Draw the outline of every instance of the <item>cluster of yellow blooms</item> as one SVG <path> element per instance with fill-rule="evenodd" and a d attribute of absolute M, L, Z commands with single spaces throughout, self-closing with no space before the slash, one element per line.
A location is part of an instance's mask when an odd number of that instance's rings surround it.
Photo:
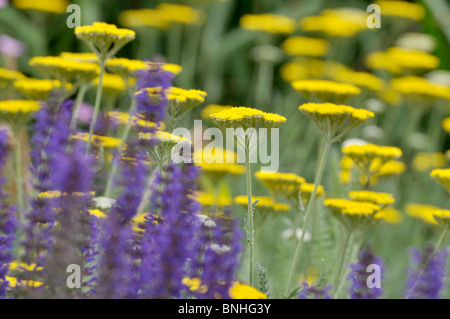
<path fill-rule="evenodd" d="M 0 88 L 4 88 L 5 87 L 16 80 L 27 78 L 22 73 L 14 70 L 10 70 L 2 68 L 0 68 Z"/>
<path fill-rule="evenodd" d="M 61 88 L 61 81 L 57 80 L 41 79 L 24 78 L 24 79 L 17 80 L 13 82 L 13 87 L 30 99 L 37 100 L 44 100 L 48 98 L 50 92 L 56 89 Z M 71 83 L 66 83 L 64 90 L 66 91 L 70 91 L 72 87 Z"/>
<path fill-rule="evenodd" d="M 351 84 L 324 80 L 298 80 L 291 83 L 293 88 L 301 93 L 305 98 L 309 100 L 315 97 L 316 98 L 323 102 L 328 101 L 344 102 L 349 98 L 353 96 L 357 95 L 361 93 L 361 89 Z"/>
<path fill-rule="evenodd" d="M 260 210 L 262 214 L 278 212 L 285 212 L 290 210 L 290 206 L 288 204 L 275 202 L 272 197 L 262 196 L 253 196 L 251 200 L 253 202 L 258 201 L 255 207 Z M 247 208 L 248 202 L 248 197 L 245 195 L 235 196 L 235 203 L 244 207 Z"/>
<path fill-rule="evenodd" d="M 391 16 L 395 18 L 404 18 L 419 21 L 425 16 L 425 11 L 423 7 L 419 4 L 405 1 L 393 0 L 379 0 L 374 3 L 379 5 L 381 14 L 387 16 Z"/>
<path fill-rule="evenodd" d="M 318 38 L 307 37 L 301 36 L 293 36 L 288 38 L 282 43 L 281 47 L 287 55 L 319 57 L 324 55 L 328 52 L 329 46 L 328 41 Z"/>
<path fill-rule="evenodd" d="M 256 109 L 245 107 L 232 107 L 232 108 L 221 111 L 217 113 L 211 114 L 210 117 L 217 125 L 223 128 L 242 128 L 245 130 L 249 128 L 256 128 L 260 125 L 265 128 L 277 128 L 281 126 L 286 122 L 286 118 L 282 116 L 275 114 L 271 113 L 267 113 Z"/>
<path fill-rule="evenodd" d="M 297 175 L 293 173 L 269 172 L 261 171 L 257 171 L 254 175 L 264 186 L 268 188 L 272 195 L 275 199 L 283 197 L 297 196 L 298 193 L 302 184 L 306 182 L 304 178 Z"/>
<path fill-rule="evenodd" d="M 229 289 L 229 294 L 232 299 L 267 299 L 267 295 L 250 286 L 243 284 L 239 282 L 233 282 Z M 201 278 L 190 278 L 186 277 L 182 279 L 182 284 L 189 288 L 189 290 L 196 293 L 203 294 L 208 291 L 208 287 L 202 283 Z M 215 295 L 215 299 L 220 299 L 223 297 L 219 295 Z"/>
<path fill-rule="evenodd" d="M 259 31 L 276 34 L 288 34 L 294 32 L 296 28 L 296 23 L 294 19 L 285 16 L 273 14 L 246 14 L 241 17 L 240 22 L 240 26 L 245 29 L 253 31 Z"/>

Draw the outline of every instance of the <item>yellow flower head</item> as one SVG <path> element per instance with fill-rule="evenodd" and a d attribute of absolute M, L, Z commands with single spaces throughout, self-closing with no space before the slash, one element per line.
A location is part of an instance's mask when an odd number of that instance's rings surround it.
<path fill-rule="evenodd" d="M 281 45 L 284 52 L 288 55 L 295 55 L 304 56 L 319 57 L 324 55 L 328 52 L 329 46 L 327 41 L 319 38 L 315 38 L 300 36 L 293 36 L 286 39 Z"/>
<path fill-rule="evenodd" d="M 436 168 L 438 169 L 433 169 L 430 174 L 431 178 L 432 178 L 446 188 L 447 191 L 450 192 L 450 169 L 444 169 Z"/>
<path fill-rule="evenodd" d="M 170 87 L 164 91 L 164 97 L 168 100 L 167 112 L 168 116 L 176 121 L 180 119 L 185 114 L 193 108 L 204 102 L 207 95 L 205 91 L 190 89 L 192 90 L 187 90 L 175 87 Z M 157 100 L 163 98 L 162 92 L 160 87 L 155 87 L 153 88 L 147 88 L 143 90 L 151 97 Z M 143 91 L 140 91 L 135 94 L 139 94 Z"/>
<path fill-rule="evenodd" d="M 314 32 L 320 32 L 329 37 L 350 37 L 368 28 L 366 21 L 368 14 L 352 10 L 340 9 L 336 9 L 334 10 L 325 10 L 318 16 L 310 16 L 303 18 L 300 22 L 300 27 L 303 31 Z"/>
<path fill-rule="evenodd" d="M 333 75 L 334 80 L 341 82 L 352 84 L 358 87 L 366 89 L 373 91 L 380 91 L 384 88 L 385 84 L 383 80 L 377 77 L 371 73 L 365 72 L 359 72 L 351 70 L 340 70 Z"/>
<path fill-rule="evenodd" d="M 425 11 L 423 7 L 419 4 L 405 1 L 383 0 L 379 0 L 374 3 L 380 6 L 380 11 L 382 15 L 395 17 L 396 18 L 404 18 L 413 20 L 418 21 L 422 20 L 425 15 Z"/>
<path fill-rule="evenodd" d="M 441 124 L 443 129 L 444 129 L 445 132 L 450 133 L 450 117 L 448 117 L 444 119 Z"/>
<path fill-rule="evenodd" d="M 66 13 L 67 8 L 70 4 L 70 2 L 66 0 L 43 0 L 39 1 L 29 0 L 13 0 L 12 4 L 17 8 L 23 10 L 32 10 L 45 12 L 52 13 Z"/>
<path fill-rule="evenodd" d="M 105 136 L 96 135 L 92 135 L 92 141 L 91 141 L 93 145 L 100 146 L 100 145 L 104 148 L 114 148 L 119 146 L 122 142 L 122 140 L 118 138 Z M 89 137 L 89 133 L 80 132 L 72 136 L 72 138 L 86 142 L 88 142 Z"/>
<path fill-rule="evenodd" d="M 291 84 L 294 89 L 298 91 L 308 100 L 315 97 L 321 101 L 330 101 L 343 102 L 353 96 L 357 95 L 361 93 L 361 89 L 351 84 L 324 80 L 298 80 L 291 83 Z"/>
<path fill-rule="evenodd" d="M 331 198 L 331 199 L 324 199 L 324 205 L 329 208 L 335 217 L 349 230 L 364 224 L 369 226 L 375 219 L 375 215 L 382 210 L 382 207 L 373 203 L 369 202 L 364 202 L 342 199 Z"/>
<path fill-rule="evenodd" d="M 446 157 L 444 153 L 427 153 L 421 152 L 416 155 L 413 159 L 412 164 L 413 169 L 420 172 L 428 171 L 435 168 L 441 168 L 445 166 L 447 162 L 447 161 Z"/>
<path fill-rule="evenodd" d="M 352 129 L 364 123 L 374 117 L 374 113 L 367 110 L 354 108 L 350 106 L 330 103 L 307 103 L 299 106 L 299 110 L 301 111 L 307 116 L 312 119 L 319 128 L 325 137 L 330 140 L 333 138 L 342 136 Z"/>
<path fill-rule="evenodd" d="M 103 90 L 107 96 L 117 96 L 121 94 L 126 88 L 126 84 L 121 76 L 114 74 L 105 73 L 103 76 L 103 80 L 102 84 Z M 98 86 L 99 80 L 98 76 L 92 82 L 93 85 Z"/>
<path fill-rule="evenodd" d="M 13 84 L 14 88 L 24 94 L 27 98 L 35 100 L 44 100 L 48 98 L 50 92 L 61 88 L 61 83 L 59 80 L 39 79 L 25 78 L 27 79 L 22 79 L 14 81 Z M 71 83 L 66 83 L 64 90 L 66 91 L 70 91 L 72 87 Z"/>
<path fill-rule="evenodd" d="M 190 291 L 202 294 L 207 292 L 208 288 L 206 285 L 202 285 L 201 279 L 199 278 L 190 278 L 186 277 L 182 279 L 182 284 L 189 288 Z"/>
<path fill-rule="evenodd" d="M 363 145 L 350 145 L 343 148 L 342 149 L 343 154 L 347 156 L 353 160 L 362 170 L 366 174 L 371 173 L 369 174 L 374 175 L 378 173 L 383 165 L 392 160 L 397 159 L 402 156 L 402 152 L 399 148 L 390 146 L 381 146 L 373 144 L 367 144 Z"/>
<path fill-rule="evenodd" d="M 259 212 L 261 221 L 263 221 L 267 218 L 269 214 L 274 214 L 286 212 L 290 210 L 290 206 L 288 204 L 275 202 L 272 197 L 262 196 L 253 196 L 251 201 L 253 202 L 258 201 L 255 207 Z M 235 196 L 235 203 L 247 209 L 248 203 L 248 197 L 245 195 Z"/>
<path fill-rule="evenodd" d="M 245 130 L 249 128 L 256 128 L 260 125 L 263 127 L 271 129 L 272 128 L 278 128 L 286 122 L 286 118 L 282 116 L 276 114 L 268 113 L 261 111 L 257 109 L 245 107 L 233 107 L 210 115 L 210 119 L 212 119 L 219 127 L 226 128 L 242 128 Z"/>
<path fill-rule="evenodd" d="M 434 83 L 424 78 L 413 76 L 406 76 L 402 77 L 396 78 L 390 81 L 390 84 L 393 90 L 403 95 L 408 102 L 413 102 L 417 101 L 422 103 L 420 104 L 431 105 L 435 99 L 445 99 L 450 102 L 450 87 L 445 85 Z"/>
<path fill-rule="evenodd" d="M 439 224 L 443 225 L 450 226 L 450 210 L 443 209 L 433 210 L 432 214 L 434 218 Z"/>
<path fill-rule="evenodd" d="M 13 125 L 20 125 L 25 123 L 28 119 L 30 114 L 35 112 L 39 110 L 41 106 L 38 101 L 32 100 L 4 100 L 0 102 L 0 119 L 4 119 Z"/>
<path fill-rule="evenodd" d="M 294 19 L 285 16 L 273 14 L 246 14 L 240 18 L 240 26 L 245 29 L 253 31 L 260 31 L 269 33 L 274 34 L 288 34 L 294 32 L 296 28 L 296 23 Z"/>
<path fill-rule="evenodd" d="M 435 206 L 423 204 L 410 203 L 405 206 L 406 213 L 410 216 L 412 217 L 421 219 L 426 222 L 430 224 L 437 225 L 438 223 L 434 217 L 433 213 L 438 210 L 440 210 L 440 208 Z"/>
<path fill-rule="evenodd" d="M 159 63 L 123 58 L 115 58 L 107 60 L 106 66 L 110 71 L 119 75 L 126 80 L 135 81 L 138 75 L 138 72 L 142 70 L 150 70 L 154 69 L 159 68 L 163 71 L 169 72 L 175 75 L 179 74 L 182 70 L 181 66 L 175 64 L 165 63 Z"/>
<path fill-rule="evenodd" d="M 155 27 L 161 29 L 165 29 L 169 26 L 169 21 L 164 18 L 161 14 L 160 10 L 152 9 L 140 9 L 136 10 L 126 10 L 121 12 L 118 18 L 121 25 L 131 28 L 142 27 Z"/>
<path fill-rule="evenodd" d="M 410 73 L 408 72 L 415 71 L 431 70 L 438 67 L 440 63 L 438 58 L 428 53 L 421 51 L 408 49 L 397 47 L 392 47 L 384 51 L 379 51 L 368 54 L 366 58 L 366 63 L 369 68 L 385 70 L 395 74 Z"/>
<path fill-rule="evenodd" d="M 391 205 L 395 203 L 395 199 L 391 193 L 385 193 L 369 191 L 361 190 L 359 191 L 353 191 L 349 192 L 348 196 L 351 200 L 363 202 L 370 202 L 378 205 L 383 207 L 384 206 Z"/>
<path fill-rule="evenodd" d="M 300 187 L 299 191 L 301 191 L 301 199 L 303 203 L 307 203 L 309 200 L 314 189 L 314 184 L 312 183 L 303 183 Z M 316 192 L 316 195 L 319 196 L 323 196 L 325 193 L 324 187 L 322 185 L 318 185 Z"/>
<path fill-rule="evenodd" d="M 212 104 L 208 104 L 201 112 L 201 117 L 204 119 L 209 119 L 209 116 L 212 114 L 220 112 L 220 111 L 232 108 L 232 106 L 228 105 L 222 105 Z"/>
<path fill-rule="evenodd" d="M 113 121 L 118 125 L 127 125 L 130 120 L 130 114 L 128 113 L 116 111 L 110 111 L 106 113 L 106 116 Z M 153 122 L 147 121 L 146 121 L 139 115 L 134 115 L 136 116 L 132 116 L 131 121 L 132 121 L 132 125 L 136 127 L 155 127 L 159 130 L 164 129 L 164 125 L 165 124 L 161 123 L 158 125 Z"/>
<path fill-rule="evenodd" d="M 236 163 L 237 154 L 233 151 L 215 147 L 208 155 L 204 150 L 201 150 L 193 153 L 193 158 L 195 163 L 202 168 L 202 170 L 212 177 L 218 179 L 224 178 L 227 174 L 234 175 L 240 175 L 245 173 L 245 167 L 242 165 Z"/>
<path fill-rule="evenodd" d="M 4 88 L 5 87 L 16 80 L 23 79 L 27 78 L 22 73 L 17 71 L 0 68 L 0 88 Z"/>
<path fill-rule="evenodd" d="M 206 20 L 206 14 L 204 11 L 193 8 L 189 6 L 177 4 L 166 3 L 162 3 L 158 5 L 157 4 L 156 8 L 162 18 L 170 23 L 191 24 L 195 25 L 199 25 L 203 24 Z"/>
<path fill-rule="evenodd" d="M 62 82 L 71 82 L 75 84 L 81 84 L 88 83 L 98 75 L 100 71 L 99 65 L 92 63 L 71 61 L 58 56 L 49 56 L 45 57 L 34 57 L 29 61 L 29 65 L 31 66 L 43 75 L 47 77 L 58 79 Z"/>
<path fill-rule="evenodd" d="M 232 197 L 225 195 L 220 195 L 216 196 L 216 195 L 210 193 L 200 192 L 196 192 L 193 198 L 197 201 L 203 206 L 216 206 L 220 207 L 227 206 L 231 206 L 233 202 L 233 201 Z"/>
<path fill-rule="evenodd" d="M 23 286 L 27 287 L 36 288 L 41 287 L 43 284 L 43 282 L 36 281 L 32 281 L 20 280 L 14 277 L 5 276 L 5 279 L 8 283 L 9 287 L 13 288 Z M 0 284 L 2 281 L 3 280 L 0 280 Z"/>
<path fill-rule="evenodd" d="M 61 52 L 59 56 L 67 60 L 77 62 L 97 63 L 100 61 L 99 60 L 96 54 L 92 52 L 83 53 L 73 52 Z"/>
<path fill-rule="evenodd" d="M 229 289 L 229 294 L 232 299 L 267 299 L 267 295 L 250 286 L 237 282 L 233 282 L 232 286 Z"/>
<path fill-rule="evenodd" d="M 302 184 L 305 183 L 305 179 L 293 173 L 268 172 L 262 171 L 255 172 L 255 177 L 265 186 L 269 189 L 273 197 L 276 199 L 284 197 L 296 196 Z"/>
<path fill-rule="evenodd" d="M 12 261 L 14 262 L 9 263 L 9 267 L 8 267 L 10 271 L 17 271 L 15 270 L 22 271 L 42 271 L 43 269 L 43 267 L 37 267 L 37 265 L 33 263 L 34 264 L 29 264 L 21 262 L 16 261 Z"/>
<path fill-rule="evenodd" d="M 86 42 L 92 51 L 96 53 L 99 57 L 102 55 L 106 57 L 111 57 L 130 41 L 134 40 L 136 34 L 133 30 L 118 28 L 114 25 L 101 22 L 95 22 L 91 25 L 81 26 L 75 28 L 74 32 L 76 36 Z"/>
<path fill-rule="evenodd" d="M 403 218 L 403 217 L 400 212 L 392 207 L 388 206 L 389 207 L 385 207 L 375 215 L 375 219 L 380 219 L 390 224 L 398 224 L 402 222 Z"/>

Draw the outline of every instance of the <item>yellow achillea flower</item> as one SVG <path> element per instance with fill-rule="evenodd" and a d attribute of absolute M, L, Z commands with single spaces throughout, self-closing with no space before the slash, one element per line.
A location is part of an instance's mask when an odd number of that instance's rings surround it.
<path fill-rule="evenodd" d="M 231 206 L 233 202 L 233 201 L 232 197 L 225 195 L 220 195 L 216 196 L 216 195 L 210 193 L 200 192 L 196 192 L 193 198 L 197 201 L 203 206 L 217 206 L 221 207 L 226 206 Z"/>
<path fill-rule="evenodd" d="M 272 197 L 262 196 L 253 196 L 251 201 L 253 202 L 258 201 L 255 207 L 260 210 L 262 214 L 273 212 L 282 212 L 289 211 L 291 207 L 287 204 L 275 202 Z M 245 195 L 235 196 L 235 203 L 244 207 L 247 208 L 248 202 L 248 197 Z"/>
<path fill-rule="evenodd" d="M 157 131 L 154 133 L 139 133 L 139 138 L 143 140 L 155 140 L 159 143 L 163 144 L 171 148 L 177 144 L 180 143 L 191 143 L 191 141 L 185 138 L 163 131 Z"/>
<path fill-rule="evenodd" d="M 375 175 L 375 177 L 380 176 L 397 175 L 403 173 L 406 169 L 406 164 L 400 161 L 398 161 L 392 160 L 381 166 L 379 170 Z"/>
<path fill-rule="evenodd" d="M 15 88 L 22 93 L 29 99 L 40 100 L 47 99 L 50 92 L 61 88 L 61 81 L 57 80 L 42 79 L 38 79 L 26 78 L 27 79 L 22 79 L 14 81 L 13 84 L 14 88 Z M 72 87 L 71 83 L 66 83 L 64 90 L 66 91 L 70 91 Z"/>
<path fill-rule="evenodd" d="M 325 137 L 329 141 L 340 137 L 352 129 L 364 123 L 374 117 L 374 113 L 364 109 L 357 109 L 350 106 L 330 103 L 307 103 L 299 106 L 299 110 L 314 121 Z"/>
<path fill-rule="evenodd" d="M 212 104 L 208 104 L 201 112 L 201 117 L 204 119 L 209 119 L 209 116 L 212 114 L 220 112 L 220 111 L 232 108 L 232 106 L 230 105 L 224 105 Z"/>
<path fill-rule="evenodd" d="M 429 102 L 430 105 L 435 99 L 446 99 L 450 101 L 450 87 L 445 85 L 434 83 L 424 78 L 413 76 L 406 76 L 402 77 L 396 78 L 390 81 L 392 89 L 402 94 L 406 99 L 411 100 L 417 100 L 425 102 Z"/>
<path fill-rule="evenodd" d="M 168 118 L 175 122 L 179 120 L 185 114 L 193 108 L 204 102 L 207 95 L 205 91 L 190 89 L 192 90 L 187 90 L 175 87 L 170 87 L 164 91 L 165 98 L 168 100 L 167 113 Z M 153 88 L 148 88 L 144 89 L 148 94 L 151 98 L 160 99 L 162 96 L 161 87 L 155 87 Z M 135 94 L 139 94 L 142 92 L 140 91 Z"/>
<path fill-rule="evenodd" d="M 423 7 L 419 4 L 405 1 L 383 0 L 379 0 L 374 3 L 380 6 L 380 11 L 382 15 L 395 17 L 396 18 L 404 18 L 411 19 L 417 21 L 422 20 L 425 15 L 425 11 Z"/>
<path fill-rule="evenodd" d="M 107 96 L 117 96 L 121 94 L 126 88 L 127 87 L 122 77 L 116 74 L 105 73 L 103 76 L 103 80 L 102 84 L 103 90 Z M 99 80 L 98 76 L 92 82 L 93 85 L 98 86 Z"/>
<path fill-rule="evenodd" d="M 348 197 L 352 200 L 363 202 L 370 202 L 378 205 L 383 206 L 391 205 L 395 203 L 395 199 L 391 193 L 374 192 L 372 191 L 360 190 L 358 191 L 353 191 L 349 192 Z"/>
<path fill-rule="evenodd" d="M 429 153 L 421 152 L 416 155 L 413 159 L 412 164 L 413 169 L 420 172 L 428 171 L 428 170 L 436 168 L 441 168 L 445 166 L 447 162 L 447 161 L 446 157 L 444 153 Z"/>
<path fill-rule="evenodd" d="M 301 36 L 293 36 L 286 39 L 281 45 L 284 52 L 288 55 L 297 55 L 304 56 L 319 57 L 324 55 L 328 52 L 329 46 L 328 41 L 318 38 L 307 37 Z"/>
<path fill-rule="evenodd" d="M 368 225 L 374 221 L 376 214 L 382 210 L 381 206 L 368 202 L 363 202 L 344 199 L 330 198 L 332 199 L 325 199 L 323 203 L 327 207 L 328 207 L 333 214 L 348 230 L 352 230 L 359 226 L 364 225 Z"/>
<path fill-rule="evenodd" d="M 40 110 L 41 106 L 39 102 L 34 100 L 4 100 L 0 102 L 0 119 L 4 119 L 12 125 L 19 125 L 24 124 L 28 120 L 29 116 L 25 116 Z"/>
<path fill-rule="evenodd" d="M 33 263 L 34 264 L 29 264 L 21 262 L 16 261 L 12 261 L 14 262 L 9 263 L 8 269 L 11 271 L 17 271 L 15 270 L 24 271 L 34 271 L 34 270 L 38 271 L 42 271 L 43 269 L 43 267 L 37 267 L 37 265 Z"/>
<path fill-rule="evenodd" d="M 164 18 L 159 10 L 151 9 L 139 9 L 137 10 L 126 10 L 121 12 L 118 17 L 120 24 L 130 28 L 143 27 L 156 27 L 160 29 L 165 29 L 169 26 L 169 21 Z"/>
<path fill-rule="evenodd" d="M 373 144 L 366 144 L 364 145 L 350 145 L 343 148 L 342 149 L 343 154 L 351 158 L 362 170 L 366 174 L 374 175 L 377 174 L 383 165 L 392 160 L 397 159 L 402 156 L 402 152 L 399 148 L 390 146 L 381 146 Z"/>
<path fill-rule="evenodd" d="M 298 91 L 308 100 L 314 97 L 322 101 L 328 101 L 332 100 L 338 102 L 344 102 L 349 98 L 353 96 L 357 95 L 361 93 L 361 89 L 351 84 L 324 80 L 299 80 L 291 82 L 291 84 L 294 89 Z"/>
<path fill-rule="evenodd" d="M 444 119 L 441 124 L 443 129 L 448 133 L 450 133 L 450 117 L 448 117 Z"/>
<path fill-rule="evenodd" d="M 267 295 L 250 286 L 237 282 L 233 282 L 232 286 L 229 289 L 229 294 L 232 299 L 267 299 Z"/>
<path fill-rule="evenodd" d="M 372 52 L 366 56 L 366 63 L 369 68 L 385 70 L 395 74 L 399 74 L 417 70 L 431 70 L 436 68 L 439 66 L 440 62 L 438 58 L 426 52 L 396 47 L 392 47 L 384 51 Z"/>
<path fill-rule="evenodd" d="M 52 13 L 66 13 L 67 8 L 70 4 L 70 2 L 66 0 L 42 0 L 38 1 L 32 0 L 13 0 L 12 4 L 17 8 L 24 10 L 32 10 L 45 12 Z"/>
<path fill-rule="evenodd" d="M 125 58 L 115 58 L 109 59 L 106 63 L 106 67 L 112 72 L 120 75 L 123 79 L 136 78 L 137 76 L 137 72 L 141 70 L 150 69 L 154 69 L 159 67 L 164 71 L 169 72 L 175 75 L 179 74 L 182 70 L 182 67 L 176 64 L 164 63 L 157 63 L 145 61 L 129 59 Z"/>
<path fill-rule="evenodd" d="M 49 191 L 38 193 L 37 197 L 40 199 L 49 199 L 58 198 L 62 196 L 68 196 L 68 193 L 62 193 L 58 190 L 51 190 L 53 191 Z M 95 196 L 95 192 L 93 191 L 88 193 L 76 192 L 74 192 L 70 195 L 73 196 Z"/>
<path fill-rule="evenodd" d="M 17 71 L 0 68 L 0 88 L 6 87 L 9 84 L 15 81 L 16 80 L 23 79 L 27 78 L 22 73 Z"/>
<path fill-rule="evenodd" d="M 136 34 L 133 30 L 118 28 L 114 25 L 101 22 L 95 22 L 91 25 L 81 26 L 75 28 L 74 32 L 77 38 L 81 39 L 87 43 L 91 50 L 99 56 L 103 55 L 108 58 L 113 56 L 126 44 L 134 39 Z"/>
<path fill-rule="evenodd" d="M 435 220 L 440 224 L 446 226 L 450 226 L 450 210 L 443 209 L 433 210 L 432 214 Z"/>
<path fill-rule="evenodd" d="M 241 17 L 239 24 L 242 28 L 253 31 L 260 31 L 269 33 L 274 34 L 288 34 L 294 32 L 296 28 L 296 24 L 295 20 L 289 17 L 280 15 L 272 14 L 246 14 Z"/>
<path fill-rule="evenodd" d="M 88 210 L 89 214 L 98 218 L 105 218 L 108 216 L 105 213 L 97 209 L 90 209 L 92 210 Z"/>
<path fill-rule="evenodd" d="M 299 189 L 300 192 L 301 190 L 301 196 L 302 202 L 306 204 L 308 202 L 310 198 L 314 188 L 314 184 L 312 183 L 302 183 Z M 324 187 L 322 185 L 318 185 L 316 192 L 316 196 L 323 196 L 325 193 Z"/>
<path fill-rule="evenodd" d="M 368 14 L 356 11 L 341 9 L 334 10 L 325 10 L 318 16 L 309 16 L 300 20 L 300 27 L 303 31 L 316 32 L 320 32 L 329 37 L 350 37 L 368 28 L 367 27 L 366 21 Z"/>
<path fill-rule="evenodd" d="M 400 212 L 397 210 L 391 207 L 386 207 L 374 215 L 375 219 L 381 219 L 386 222 L 390 224 L 398 224 L 398 223 L 402 222 L 403 218 Z"/>
<path fill-rule="evenodd" d="M 92 63 L 71 61 L 58 56 L 45 56 L 40 57 L 34 57 L 29 61 L 29 65 L 45 76 L 48 77 L 57 79 L 63 82 L 72 82 L 75 84 L 82 84 L 87 83 L 99 75 L 100 69 L 99 65 Z"/>
<path fill-rule="evenodd" d="M 211 119 L 219 126 L 223 128 L 242 128 L 245 130 L 249 128 L 256 128 L 260 125 L 265 128 L 278 128 L 286 122 L 286 118 L 282 116 L 275 114 L 271 113 L 267 113 L 256 109 L 247 107 L 233 107 L 210 115 L 210 119 Z"/>
<path fill-rule="evenodd" d="M 122 142 L 122 140 L 118 138 L 105 136 L 93 135 L 92 138 L 92 144 L 99 146 L 101 145 L 104 148 L 114 148 L 119 146 Z M 88 142 L 89 137 L 89 133 L 80 132 L 72 136 L 72 138 L 75 139 L 81 140 L 85 142 Z"/>
<path fill-rule="evenodd" d="M 219 179 L 223 178 L 226 174 L 236 175 L 240 175 L 245 173 L 245 166 L 235 163 L 237 156 L 237 154 L 233 151 L 216 147 L 210 154 L 206 154 L 203 150 L 194 152 L 193 157 L 195 163 L 202 168 L 202 170 L 216 178 Z"/>
<path fill-rule="evenodd" d="M 190 278 L 186 277 L 182 279 L 182 284 L 189 288 L 190 291 L 198 293 L 206 293 L 208 289 L 209 288 L 205 285 L 202 285 L 201 279 L 199 278 Z"/>
<path fill-rule="evenodd" d="M 106 113 L 106 116 L 115 122 L 119 125 L 127 125 L 130 119 L 130 114 L 128 113 L 116 111 L 110 111 Z M 139 115 L 134 115 L 131 120 L 133 126 L 144 127 L 157 127 L 157 129 L 164 129 L 164 123 L 160 123 L 159 125 L 156 125 L 156 123 L 148 121 L 143 120 L 141 116 Z"/>
<path fill-rule="evenodd" d="M 160 16 L 166 21 L 170 23 L 178 23 L 185 24 L 202 25 L 206 20 L 206 13 L 203 11 L 189 6 L 177 4 L 165 3 L 161 3 L 156 6 L 156 10 L 159 11 Z"/>
<path fill-rule="evenodd" d="M 274 198 L 277 199 L 285 196 L 288 197 L 297 195 L 300 188 L 303 183 L 305 183 L 305 179 L 293 173 L 267 172 L 261 171 L 257 171 L 254 175 L 262 184 L 268 188 Z"/>
<path fill-rule="evenodd" d="M 59 56 L 67 60 L 78 62 L 98 63 L 100 61 L 99 60 L 96 54 L 92 52 L 83 53 L 73 52 L 61 52 Z"/>
<path fill-rule="evenodd" d="M 41 287 L 43 284 L 43 282 L 36 281 L 32 281 L 18 280 L 17 278 L 13 277 L 5 276 L 5 280 L 8 281 L 9 287 L 13 288 L 22 286 L 36 288 Z M 1 283 L 3 281 L 1 280 L 0 280 Z"/>
<path fill-rule="evenodd" d="M 450 169 L 444 169 L 436 168 L 438 169 L 433 169 L 430 174 L 431 179 L 432 178 L 446 188 L 447 191 L 450 192 Z"/>
<path fill-rule="evenodd" d="M 359 72 L 351 70 L 341 70 L 335 73 L 332 77 L 337 81 L 352 84 L 361 88 L 364 88 L 373 91 L 381 91 L 385 85 L 384 81 L 371 73 L 365 72 Z"/>
<path fill-rule="evenodd" d="M 435 206 L 424 204 L 409 203 L 405 207 L 406 212 L 409 216 L 421 219 L 426 222 L 435 225 L 439 224 L 438 223 L 435 219 L 433 215 L 434 211 L 440 210 L 440 208 Z"/>

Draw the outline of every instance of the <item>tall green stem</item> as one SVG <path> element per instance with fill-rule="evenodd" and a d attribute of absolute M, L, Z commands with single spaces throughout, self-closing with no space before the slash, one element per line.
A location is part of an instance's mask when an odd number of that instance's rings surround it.
<path fill-rule="evenodd" d="M 133 117 L 134 111 L 136 107 L 136 100 L 133 96 L 129 112 L 129 119 L 127 125 L 124 130 L 122 134 L 121 140 L 121 144 L 119 145 L 118 154 L 118 159 L 114 161 L 110 174 L 108 178 L 106 189 L 104 195 L 105 197 L 109 197 L 111 194 L 113 182 L 117 172 L 118 167 L 120 162 L 120 158 L 125 144 L 131 130 L 132 123 L 133 121 Z"/>
<path fill-rule="evenodd" d="M 88 88 L 88 84 L 87 86 L 86 84 L 81 86 L 77 94 L 75 102 L 73 114 L 72 115 L 71 124 L 70 126 L 72 131 L 74 129 L 77 123 L 77 119 L 79 111 L 80 106 L 84 99 L 86 92 Z"/>
<path fill-rule="evenodd" d="M 333 142 L 327 139 L 325 142 L 324 148 L 319 164 L 312 194 L 311 194 L 305 214 L 304 218 L 302 235 L 295 249 L 292 261 L 290 268 L 289 275 L 285 291 L 285 295 L 288 295 L 291 286 L 298 260 L 300 251 L 302 250 L 304 243 L 306 230 L 316 198 L 317 190 L 318 187 L 321 182 L 322 177 L 326 161 L 331 148 L 332 143 Z"/>
<path fill-rule="evenodd" d="M 341 274 L 347 252 L 350 240 L 352 233 L 351 231 L 348 231 L 341 251 L 340 258 L 335 279 L 335 283 L 334 286 L 336 290 L 338 287 L 340 277 L 341 279 Z"/>
<path fill-rule="evenodd" d="M 248 208 L 247 212 L 248 228 L 248 234 L 249 256 L 249 283 L 253 288 L 255 283 L 254 279 L 255 261 L 255 250 L 254 243 L 255 239 L 254 232 L 253 213 L 252 192 L 251 176 L 250 155 L 249 138 L 247 134 L 245 137 L 245 155 L 246 177 L 247 186 Z"/>
<path fill-rule="evenodd" d="M 100 59 L 100 69 L 99 80 L 97 88 L 95 106 L 94 105 L 94 110 L 93 119 L 92 117 L 89 133 L 88 144 L 86 150 L 86 154 L 89 152 L 91 144 L 92 138 L 93 133 L 98 116 L 102 96 L 103 78 L 104 73 L 105 69 L 106 56 L 102 55 Z"/>

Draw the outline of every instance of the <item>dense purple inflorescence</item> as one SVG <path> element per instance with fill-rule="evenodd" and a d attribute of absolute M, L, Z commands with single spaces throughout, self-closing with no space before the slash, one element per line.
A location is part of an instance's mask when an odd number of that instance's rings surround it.
<path fill-rule="evenodd" d="M 413 249 L 411 253 L 411 266 L 408 271 L 407 287 L 406 292 L 406 298 L 415 299 L 439 299 L 442 291 L 445 286 L 446 270 L 446 263 L 448 252 L 446 249 L 439 250 L 434 255 L 434 248 L 428 245 L 422 252 L 417 248 Z"/>
<path fill-rule="evenodd" d="M 348 277 L 351 282 L 350 291 L 350 295 L 351 299 L 376 299 L 380 297 L 383 292 L 381 286 L 381 281 L 384 268 L 382 260 L 373 253 L 368 246 L 366 249 L 360 251 L 358 258 L 358 262 L 350 265 L 351 271 Z M 368 272 L 369 265 L 374 265 L 378 267 L 381 272 L 379 280 L 380 280 L 380 288 L 375 285 L 369 287 L 368 282 L 367 282 L 370 275 L 372 275 L 372 271 L 370 268 Z M 373 282 L 370 283 L 374 284 Z"/>

